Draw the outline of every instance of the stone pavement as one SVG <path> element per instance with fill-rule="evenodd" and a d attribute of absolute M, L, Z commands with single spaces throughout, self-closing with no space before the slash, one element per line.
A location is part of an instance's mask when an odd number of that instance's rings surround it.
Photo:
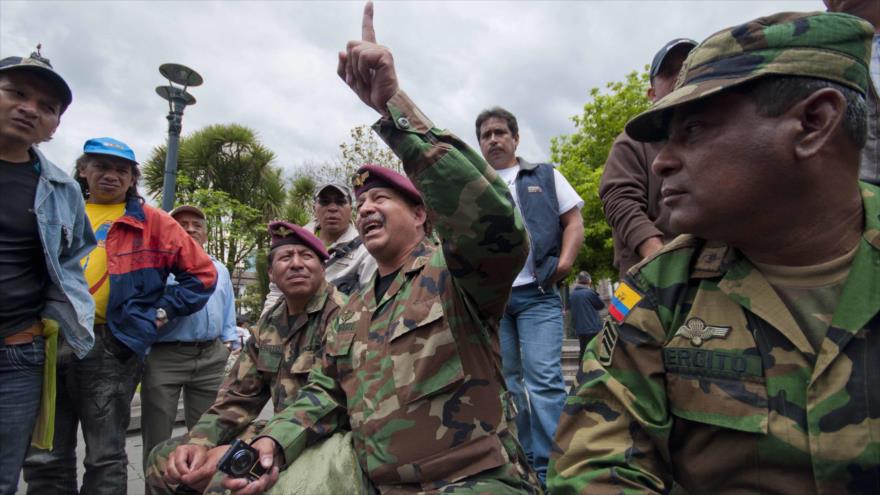
<path fill-rule="evenodd" d="M 128 495 L 145 495 L 144 478 L 142 464 L 143 448 L 139 429 L 140 425 L 140 401 L 137 393 L 132 403 L 132 418 L 126 442 L 126 451 L 128 455 Z M 577 340 L 565 339 L 563 347 L 562 364 L 567 386 L 571 386 L 578 367 L 579 360 L 578 353 L 579 349 Z M 78 435 L 77 448 L 77 469 L 79 482 L 81 483 L 84 471 L 82 464 L 85 454 L 85 445 L 80 431 Z M 269 419 L 272 414 L 271 400 L 260 414 L 259 419 Z M 181 435 L 187 430 L 182 422 L 179 422 L 173 431 L 173 436 Z M 16 495 L 25 495 L 27 486 L 22 477 L 19 483 Z M 178 420 L 182 420 L 182 404 L 179 409 Z"/>
<path fill-rule="evenodd" d="M 128 455 L 128 495 L 144 495 L 145 493 L 142 463 L 143 450 L 141 438 L 139 429 L 136 431 L 129 431 L 126 441 L 126 451 Z M 81 483 L 84 472 L 82 464 L 85 454 L 85 446 L 81 431 L 78 433 L 77 454 L 78 465 L 77 467 L 79 484 Z M 25 495 L 27 486 L 22 477 L 19 483 L 16 495 Z M 182 435 L 187 430 L 182 423 L 177 425 L 173 431 L 173 436 Z"/>
<path fill-rule="evenodd" d="M 145 495 L 143 465 L 143 446 L 139 429 L 140 421 L 140 398 L 136 395 L 132 403 L 132 426 L 129 430 L 126 441 L 126 451 L 128 455 L 128 495 Z M 77 449 L 77 470 L 79 483 L 81 484 L 84 471 L 82 464 L 85 454 L 85 445 L 81 430 L 78 432 Z M 259 419 L 269 419 L 272 414 L 271 400 L 259 415 Z M 181 435 L 186 432 L 186 427 L 182 422 L 178 422 L 172 433 L 173 436 Z M 25 495 L 27 486 L 22 477 L 15 495 Z M 180 413 L 178 419 L 183 418 Z"/>

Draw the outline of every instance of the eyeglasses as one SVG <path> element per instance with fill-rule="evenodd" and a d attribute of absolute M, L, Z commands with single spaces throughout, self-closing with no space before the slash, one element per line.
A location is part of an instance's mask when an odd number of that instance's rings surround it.
<path fill-rule="evenodd" d="M 343 197 L 320 197 L 316 200 L 320 206 L 328 206 L 331 204 L 335 204 L 338 206 L 345 206 L 348 204 L 348 200 Z"/>

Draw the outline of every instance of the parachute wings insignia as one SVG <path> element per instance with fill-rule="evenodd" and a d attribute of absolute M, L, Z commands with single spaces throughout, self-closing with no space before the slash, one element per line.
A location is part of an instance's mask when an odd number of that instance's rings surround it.
<path fill-rule="evenodd" d="M 674 336 L 690 339 L 692 344 L 697 347 L 701 346 L 704 341 L 717 337 L 722 339 L 726 338 L 732 327 L 728 327 L 708 325 L 700 318 L 692 317 L 687 320 L 677 331 Z"/>
<path fill-rule="evenodd" d="M 278 237 L 283 237 L 281 238 L 287 237 L 295 233 L 294 232 L 294 231 L 286 227 L 282 226 L 278 227 L 273 230 L 273 234 L 277 236 Z"/>

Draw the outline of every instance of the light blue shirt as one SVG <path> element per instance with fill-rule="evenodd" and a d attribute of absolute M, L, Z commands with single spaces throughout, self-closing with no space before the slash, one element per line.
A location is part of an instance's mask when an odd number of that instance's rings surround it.
<path fill-rule="evenodd" d="M 230 275 L 226 267 L 211 255 L 210 257 L 218 273 L 217 285 L 214 292 L 204 307 L 195 313 L 187 316 L 178 317 L 170 321 L 159 330 L 158 342 L 173 342 L 177 341 L 190 342 L 212 341 L 218 338 L 225 342 L 232 342 L 233 349 L 239 348 L 240 344 L 236 327 L 236 319 L 232 284 Z M 168 277 L 167 286 L 176 284 L 173 274 Z"/>

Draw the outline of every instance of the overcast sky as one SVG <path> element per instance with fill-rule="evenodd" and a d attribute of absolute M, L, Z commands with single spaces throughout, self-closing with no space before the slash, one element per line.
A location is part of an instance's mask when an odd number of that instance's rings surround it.
<path fill-rule="evenodd" d="M 87 138 L 108 135 L 129 143 L 142 161 L 167 137 L 167 104 L 153 90 L 164 82 L 157 69 L 164 62 L 182 63 L 196 69 L 206 81 L 190 91 L 199 102 L 185 111 L 183 134 L 217 123 L 240 123 L 256 130 L 264 144 L 277 154 L 276 164 L 291 173 L 303 164 L 333 160 L 352 127 L 374 122 L 378 114 L 363 105 L 335 74 L 337 53 L 348 40 L 359 37 L 363 2 L 125 1 L 0 1 L 0 56 L 28 55 L 40 41 L 44 53 L 71 86 L 75 98 L 52 141 L 41 148 L 58 164 L 69 171 Z M 549 158 L 550 138 L 573 131 L 570 116 L 580 113 L 589 91 L 647 64 L 666 40 L 689 36 L 699 41 L 722 28 L 775 12 L 823 10 L 821 0 L 780 1 L 752 0 L 525 2 L 414 2 L 378 0 L 374 9 L 377 40 L 393 49 L 401 85 L 438 126 L 448 128 L 475 146 L 473 119 L 482 108 L 503 105 L 519 117 L 521 139 L 519 154 L 533 162 Z"/>

